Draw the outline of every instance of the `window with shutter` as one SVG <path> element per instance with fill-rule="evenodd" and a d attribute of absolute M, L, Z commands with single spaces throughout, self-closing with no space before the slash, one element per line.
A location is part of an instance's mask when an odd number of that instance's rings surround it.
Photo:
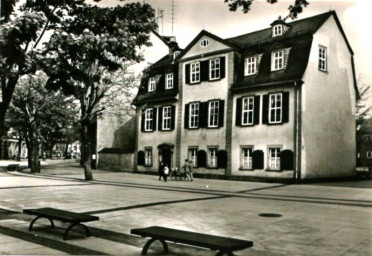
<path fill-rule="evenodd" d="M 220 79 L 220 58 L 214 58 L 216 59 L 211 59 L 209 62 L 209 79 L 212 80 Z"/>
<path fill-rule="evenodd" d="M 154 118 L 153 113 L 153 108 L 150 108 L 145 110 L 145 119 L 144 123 L 145 129 L 143 130 L 148 131 L 152 131 L 153 129 L 153 122 Z"/>
<path fill-rule="evenodd" d="M 144 165 L 148 167 L 152 166 L 152 148 L 145 148 L 145 163 Z"/>
<path fill-rule="evenodd" d="M 252 158 L 253 148 L 251 147 L 244 146 L 242 147 L 241 148 L 241 160 L 240 165 L 241 169 L 252 169 L 253 167 L 252 162 L 253 164 L 253 156 Z"/>
<path fill-rule="evenodd" d="M 170 130 L 171 128 L 171 106 L 167 106 L 162 108 L 162 130 Z"/>
<path fill-rule="evenodd" d="M 208 167 L 212 168 L 216 168 L 217 166 L 217 150 L 219 150 L 215 147 L 211 147 L 209 148 L 208 149 Z"/>
<path fill-rule="evenodd" d="M 269 97 L 269 123 L 272 124 L 282 123 L 282 110 L 283 104 L 282 93 L 278 93 L 276 94 L 271 94 Z"/>
<path fill-rule="evenodd" d="M 189 147 L 188 152 L 188 159 L 190 162 L 190 163 L 193 167 L 197 167 L 199 163 L 198 162 L 197 154 L 198 150 L 198 148 L 196 147 Z"/>
<path fill-rule="evenodd" d="M 200 62 L 195 62 L 197 63 L 191 63 L 190 66 L 190 83 L 195 83 L 200 82 Z"/>
<path fill-rule="evenodd" d="M 280 152 L 280 147 L 269 147 L 269 154 L 268 165 L 270 170 L 280 170 L 281 163 Z"/>
<path fill-rule="evenodd" d="M 188 127 L 191 128 L 198 128 L 199 126 L 199 102 L 195 103 L 190 103 L 189 105 L 190 109 L 189 110 L 189 123 Z"/>
<path fill-rule="evenodd" d="M 219 101 L 211 101 L 210 103 L 209 101 L 209 105 L 208 110 L 209 108 L 208 115 L 208 127 L 214 128 L 212 127 L 218 127 L 219 121 Z"/>
<path fill-rule="evenodd" d="M 242 98 L 242 116 L 239 118 L 243 119 L 241 120 L 241 124 L 246 126 L 249 125 L 253 125 L 254 123 L 254 104 L 255 106 L 254 100 L 254 96 L 250 96 L 252 97 L 246 97 Z"/>

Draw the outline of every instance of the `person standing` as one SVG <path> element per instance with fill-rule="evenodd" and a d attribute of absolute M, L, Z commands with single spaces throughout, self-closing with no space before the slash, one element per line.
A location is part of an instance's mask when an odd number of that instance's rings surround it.
<path fill-rule="evenodd" d="M 169 174 L 169 169 L 167 165 L 165 165 L 163 171 L 163 178 L 166 183 L 167 181 L 167 177 Z"/>
<path fill-rule="evenodd" d="M 163 162 L 160 162 L 159 167 L 159 171 L 158 169 L 159 175 L 159 180 L 161 180 L 162 176 L 164 179 L 164 172 L 163 174 L 164 169 L 164 165 Z"/>
<path fill-rule="evenodd" d="M 192 162 L 190 159 L 188 162 L 188 170 L 189 174 L 188 174 L 190 178 L 191 181 L 193 181 L 193 167 Z"/>
<path fill-rule="evenodd" d="M 191 160 L 190 162 L 188 159 L 185 159 L 185 165 L 181 168 L 183 168 L 187 178 L 192 181 L 193 181 L 193 176 L 192 171 L 193 173 L 193 168 L 191 164 Z"/>

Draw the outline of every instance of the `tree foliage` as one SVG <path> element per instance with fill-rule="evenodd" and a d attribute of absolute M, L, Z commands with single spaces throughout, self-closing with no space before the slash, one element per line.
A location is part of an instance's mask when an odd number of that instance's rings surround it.
<path fill-rule="evenodd" d="M 253 3 L 256 0 L 224 0 L 225 3 L 228 3 L 229 9 L 231 11 L 235 11 L 241 8 L 244 13 L 247 13 L 251 11 L 251 7 Z M 292 0 L 295 2 L 289 6 L 288 11 L 289 9 L 289 13 L 284 19 L 284 20 L 288 18 L 295 19 L 297 18 L 298 14 L 302 13 L 304 7 L 308 7 L 306 6 L 309 5 L 309 1 L 305 0 Z M 278 2 L 278 0 L 267 0 L 268 3 L 273 4 Z"/>
<path fill-rule="evenodd" d="M 53 141 L 55 142 L 63 140 L 76 121 L 78 112 L 77 107 L 72 98 L 68 98 L 60 92 L 47 90 L 45 86 L 47 79 L 45 74 L 39 72 L 35 75 L 28 75 L 21 78 L 18 85 L 15 90 L 14 94 L 7 116 L 9 121 L 8 125 L 18 133 L 18 137 L 24 137 L 29 150 L 29 160 L 31 164 L 31 171 L 37 173 L 38 169 L 37 163 L 39 154 L 39 144 Z"/>
<path fill-rule="evenodd" d="M 131 3 L 123 6 L 108 8 L 102 8 L 95 6 L 78 6 L 67 10 L 67 18 L 60 22 L 48 42 L 38 54 L 40 60 L 39 64 L 48 75 L 47 88 L 55 90 L 60 89 L 67 95 L 71 95 L 78 100 L 81 108 L 80 117 L 83 151 L 85 175 L 87 180 L 93 179 L 90 168 L 92 135 L 91 129 L 97 117 L 105 108 L 110 99 L 120 87 L 119 84 L 128 87 L 133 78 L 125 72 L 126 65 L 141 61 L 142 57 L 138 50 L 142 46 L 149 46 L 150 31 L 156 28 L 153 11 L 149 4 Z"/>

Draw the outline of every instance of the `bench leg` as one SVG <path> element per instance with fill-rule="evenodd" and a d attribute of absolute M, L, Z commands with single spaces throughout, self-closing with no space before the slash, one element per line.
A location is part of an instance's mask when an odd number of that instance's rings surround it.
<path fill-rule="evenodd" d="M 164 254 L 168 254 L 169 253 L 169 249 L 167 244 L 164 240 L 160 239 L 153 238 L 148 241 L 147 242 L 144 247 L 142 251 L 141 255 L 146 255 L 148 250 L 150 246 L 154 241 L 158 240 L 162 243 L 164 251 Z"/>
<path fill-rule="evenodd" d="M 66 230 L 63 237 L 63 240 L 67 240 L 67 236 L 69 231 L 75 226 L 79 225 L 83 227 L 85 230 L 88 238 L 90 235 L 89 229 L 83 224 L 79 223 L 74 223 L 70 225 Z"/>
<path fill-rule="evenodd" d="M 32 220 L 29 227 L 29 231 L 32 231 L 33 224 L 39 219 L 43 217 L 40 216 L 38 216 Z M 52 219 L 50 218 L 46 218 L 48 219 L 49 219 L 49 220 L 51 224 L 51 228 L 54 228 L 54 223 Z"/>
<path fill-rule="evenodd" d="M 220 251 L 214 256 L 224 256 L 222 255 L 227 254 L 229 256 L 234 256 L 234 254 L 230 251 L 226 252 L 222 251 Z"/>

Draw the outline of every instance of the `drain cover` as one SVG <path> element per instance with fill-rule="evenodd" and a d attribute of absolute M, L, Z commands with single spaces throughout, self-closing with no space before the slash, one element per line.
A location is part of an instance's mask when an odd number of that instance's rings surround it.
<path fill-rule="evenodd" d="M 281 217 L 282 215 L 281 214 L 271 213 L 260 213 L 259 216 L 264 217 Z"/>

